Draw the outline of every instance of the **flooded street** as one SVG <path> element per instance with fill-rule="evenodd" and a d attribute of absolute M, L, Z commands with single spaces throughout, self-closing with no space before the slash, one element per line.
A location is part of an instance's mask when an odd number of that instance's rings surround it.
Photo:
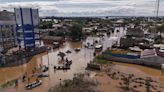
<path fill-rule="evenodd" d="M 83 42 L 66 42 L 62 48 L 56 49 L 53 50 L 48 53 L 43 53 L 35 56 L 26 64 L 19 66 L 15 67 L 11 67 L 1 68 L 0 71 L 0 84 L 2 84 L 6 82 L 20 77 L 27 72 L 28 75 L 31 75 L 34 68 L 38 68 L 40 65 L 44 65 L 49 66 L 49 71 L 45 73 L 49 73 L 49 77 L 41 79 L 43 80 L 43 84 L 42 85 L 31 90 L 25 90 L 25 83 L 20 82 L 17 88 L 13 87 L 7 88 L 10 90 L 4 91 L 1 92 L 47 92 L 49 89 L 57 84 L 59 84 L 62 80 L 69 79 L 73 78 L 74 74 L 77 73 L 82 73 L 86 72 L 85 68 L 86 68 L 88 62 L 89 62 L 93 59 L 93 55 L 94 51 L 93 49 L 84 48 Z M 136 74 L 141 74 L 158 78 L 162 81 L 163 80 L 164 82 L 164 80 L 160 73 L 160 70 L 158 70 L 141 66 L 132 65 L 117 63 L 114 64 L 119 65 L 115 67 L 128 72 L 132 72 Z M 124 36 L 126 31 L 123 31 L 123 28 L 117 28 L 119 29 L 115 29 L 115 31 L 113 35 L 112 33 L 110 37 L 106 36 L 101 40 L 103 45 L 103 50 L 105 50 L 107 48 L 112 46 L 112 44 L 116 42 L 117 40 L 119 44 L 119 38 L 123 36 L 123 34 Z M 73 53 L 67 54 L 66 53 L 65 59 L 67 56 L 68 60 L 72 60 L 72 62 L 71 69 L 66 71 L 60 70 L 58 70 L 54 71 L 54 66 L 56 65 L 60 65 L 58 61 L 59 61 L 60 57 L 57 54 L 60 52 L 67 52 L 65 51 L 69 50 Z M 81 50 L 79 52 L 75 52 L 74 48 L 81 48 Z M 86 39 L 92 41 L 96 37 L 89 37 Z M 120 32 L 117 32 L 116 30 L 120 30 Z M 129 67 L 135 67 L 133 68 L 127 68 Z M 117 38 L 115 37 L 116 35 L 117 37 Z"/>
<path fill-rule="evenodd" d="M 84 72 L 88 62 L 93 58 L 93 50 L 91 49 L 82 48 L 80 51 L 81 52 L 76 52 L 75 53 L 74 48 L 80 48 L 82 47 L 82 43 L 80 42 L 76 43 L 66 42 L 63 47 L 59 48 L 49 52 L 48 54 L 46 53 L 40 54 L 35 56 L 31 59 L 29 63 L 25 64 L 22 66 L 10 68 L 1 69 L 0 73 L 1 72 L 6 71 L 12 71 L 8 74 L 9 73 L 3 73 L 6 75 L 1 75 L 1 83 L 2 83 L 6 82 L 4 80 L 8 81 L 7 80 L 7 79 L 11 80 L 17 78 L 22 75 L 23 75 L 26 71 L 28 75 L 32 74 L 32 70 L 36 67 L 39 67 L 40 64 L 43 65 L 49 66 L 50 69 L 49 70 L 47 73 L 50 75 L 48 78 L 43 78 L 43 85 L 39 86 L 40 87 L 35 88 L 32 90 L 27 91 L 24 86 L 25 84 L 21 82 L 19 86 L 18 84 L 18 88 L 11 88 L 12 90 L 12 92 L 32 92 L 44 92 L 48 91 L 49 88 L 54 86 L 54 85 L 59 83 L 61 78 L 61 81 L 65 79 L 69 79 L 73 78 L 73 77 L 75 73 Z M 72 60 L 72 62 L 71 69 L 66 71 L 60 70 L 58 70 L 54 71 L 54 65 L 60 65 L 58 61 L 60 61 L 57 59 L 61 58 L 57 55 L 59 52 L 67 52 L 65 51 L 69 50 L 73 53 L 67 54 L 66 58 L 67 56 L 68 60 Z M 9 78 L 5 76 L 9 76 L 11 78 Z M 17 73 L 14 73 L 15 72 Z M 16 91 L 13 91 L 14 90 Z"/>

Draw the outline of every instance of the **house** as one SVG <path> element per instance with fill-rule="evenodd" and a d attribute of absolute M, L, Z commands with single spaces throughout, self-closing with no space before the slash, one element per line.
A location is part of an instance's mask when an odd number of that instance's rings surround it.
<path fill-rule="evenodd" d="M 135 38 L 133 37 L 125 36 L 121 38 L 120 41 L 120 47 L 126 47 L 124 48 L 133 47 L 135 43 Z"/>
<path fill-rule="evenodd" d="M 134 37 L 144 37 L 144 31 L 142 30 L 138 27 L 134 28 L 128 28 L 127 31 L 126 35 Z"/>

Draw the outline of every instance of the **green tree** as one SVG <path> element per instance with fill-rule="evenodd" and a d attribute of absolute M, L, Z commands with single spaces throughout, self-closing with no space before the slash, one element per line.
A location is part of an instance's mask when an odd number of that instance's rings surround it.
<path fill-rule="evenodd" d="M 70 36 L 72 40 L 77 41 L 81 40 L 81 39 L 83 36 L 82 27 L 80 25 L 76 24 L 74 24 L 71 28 L 70 26 L 70 30 L 69 28 L 70 32 L 69 36 Z"/>
<path fill-rule="evenodd" d="M 45 21 L 40 23 L 40 27 L 41 29 L 45 29 L 52 28 L 53 22 L 49 21 L 47 21 L 49 22 Z"/>

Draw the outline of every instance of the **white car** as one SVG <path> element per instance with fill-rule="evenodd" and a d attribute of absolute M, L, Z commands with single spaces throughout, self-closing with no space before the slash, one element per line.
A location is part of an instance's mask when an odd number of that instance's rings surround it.
<path fill-rule="evenodd" d="M 96 44 L 95 49 L 102 49 L 102 45 L 97 45 Z"/>
<path fill-rule="evenodd" d="M 159 52 L 160 50 L 160 52 L 164 52 L 164 48 L 160 48 Z"/>

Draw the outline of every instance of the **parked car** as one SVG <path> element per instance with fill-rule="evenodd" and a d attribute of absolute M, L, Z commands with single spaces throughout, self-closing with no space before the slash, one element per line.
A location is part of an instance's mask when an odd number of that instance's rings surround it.
<path fill-rule="evenodd" d="M 103 47 L 102 45 L 96 45 L 95 47 L 95 51 L 101 51 Z"/>

